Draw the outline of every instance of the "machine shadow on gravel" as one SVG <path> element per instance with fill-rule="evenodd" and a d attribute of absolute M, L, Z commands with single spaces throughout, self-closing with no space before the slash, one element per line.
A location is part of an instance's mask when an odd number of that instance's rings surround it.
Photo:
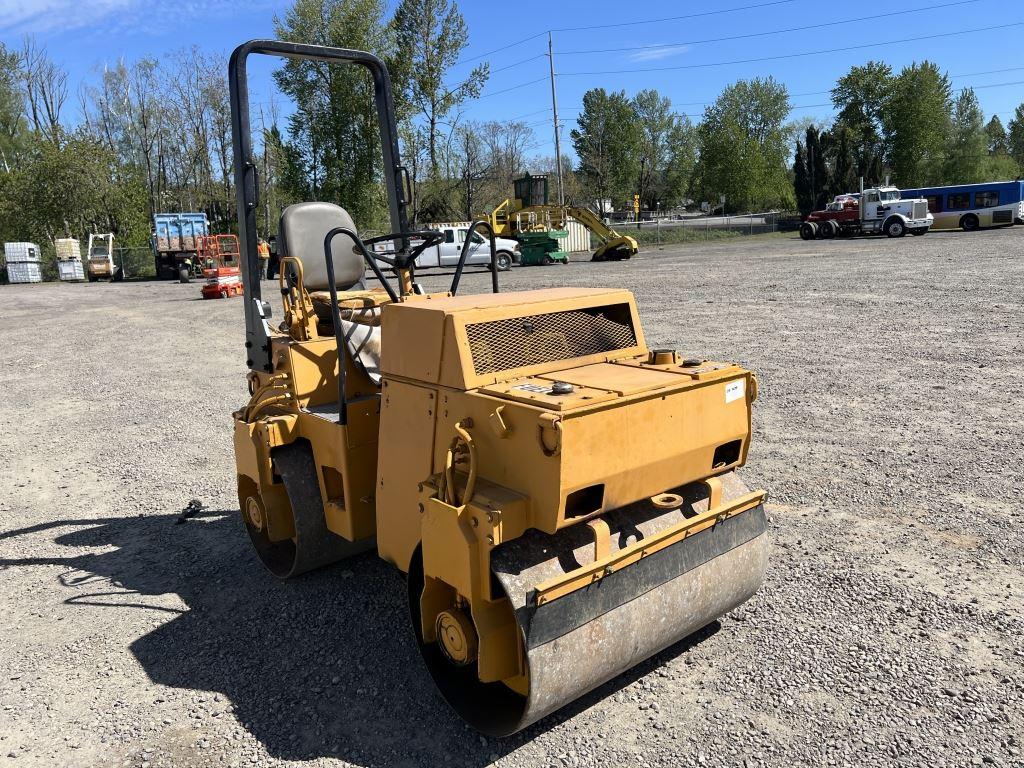
<path fill-rule="evenodd" d="M 226 697 L 240 723 L 275 757 L 294 761 L 334 756 L 362 766 L 459 764 L 468 766 L 485 765 L 597 703 L 714 634 L 720 625 L 716 622 L 514 736 L 499 740 L 481 737 L 446 706 L 423 666 L 409 626 L 404 590 L 397 573 L 371 552 L 287 583 L 278 581 L 261 568 L 247 545 L 238 510 L 203 511 L 183 525 L 175 525 L 180 513 L 60 521 L 0 533 L 0 540 L 55 532 L 55 544 L 76 548 L 94 547 L 110 550 L 62 557 L 0 558 L 0 570 L 19 566 L 52 565 L 67 569 L 58 576 L 64 587 L 77 592 L 65 600 L 67 604 L 125 610 L 154 610 L 176 615 L 154 630 L 130 643 L 131 651 L 154 682 L 180 689 L 206 691 Z M 147 596 L 177 593 L 189 609 L 182 611 L 146 603 Z M 196 734 L 217 745 L 221 740 L 210 718 L 211 732 Z"/>

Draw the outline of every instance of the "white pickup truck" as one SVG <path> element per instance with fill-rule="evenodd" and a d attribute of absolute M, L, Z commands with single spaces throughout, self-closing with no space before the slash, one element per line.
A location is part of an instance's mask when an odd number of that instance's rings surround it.
<path fill-rule="evenodd" d="M 439 244 L 427 249 L 418 257 L 416 264 L 419 268 L 442 267 L 452 267 L 457 266 L 468 231 L 467 227 L 438 227 L 444 235 L 444 240 Z M 506 271 L 515 263 L 519 261 L 520 251 L 518 241 L 498 237 L 496 241 L 497 265 L 499 271 Z M 488 238 L 478 232 L 473 233 L 466 265 L 490 265 L 490 250 Z"/>

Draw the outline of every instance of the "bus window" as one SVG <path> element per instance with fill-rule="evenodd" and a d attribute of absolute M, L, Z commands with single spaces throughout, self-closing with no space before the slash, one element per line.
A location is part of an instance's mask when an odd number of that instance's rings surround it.
<path fill-rule="evenodd" d="M 960 209 L 970 209 L 970 193 L 953 193 L 948 196 L 949 209 L 953 210 Z"/>
<path fill-rule="evenodd" d="M 928 209 L 932 214 L 942 212 L 942 195 L 930 195 L 925 197 L 928 204 Z"/>
<path fill-rule="evenodd" d="M 975 207 L 980 208 L 995 207 L 999 205 L 999 195 L 998 191 L 985 191 L 975 193 Z"/>

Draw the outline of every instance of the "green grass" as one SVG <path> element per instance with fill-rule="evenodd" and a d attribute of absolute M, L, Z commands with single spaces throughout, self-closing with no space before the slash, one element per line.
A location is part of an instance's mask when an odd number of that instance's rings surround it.
<path fill-rule="evenodd" d="M 698 227 L 682 227 L 662 228 L 659 233 L 656 228 L 644 228 L 639 230 L 626 228 L 619 228 L 620 234 L 632 236 L 640 245 L 677 244 L 715 240 L 723 240 L 746 236 L 747 234 L 732 230 L 705 229 Z"/>

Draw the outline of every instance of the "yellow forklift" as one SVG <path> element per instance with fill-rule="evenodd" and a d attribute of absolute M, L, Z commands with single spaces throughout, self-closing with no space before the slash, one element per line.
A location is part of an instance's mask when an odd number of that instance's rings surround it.
<path fill-rule="evenodd" d="M 757 382 L 753 373 L 731 363 L 692 359 L 646 345 L 634 297 L 626 290 L 561 288 L 500 293 L 493 226 L 472 223 L 491 238 L 491 293 L 461 295 L 458 290 L 469 247 L 464 247 L 449 290 L 428 294 L 416 280 L 416 259 L 440 234 L 410 231 L 388 71 L 370 53 L 274 41 L 251 41 L 234 50 L 229 67 L 245 310 L 249 400 L 233 416 L 240 514 L 255 550 L 272 575 L 285 579 L 371 549 L 406 576 L 410 624 L 428 670 L 453 709 L 478 729 L 495 736 L 512 734 L 713 621 L 751 597 L 763 582 L 768 553 L 763 491 L 749 491 L 736 474 L 747 458 Z M 254 53 L 362 67 L 373 79 L 392 234 L 364 240 L 344 209 L 324 201 L 293 204 L 282 213 L 279 231 L 281 317 L 261 295 L 256 223 L 256 167 L 252 154 L 246 64 Z"/>

